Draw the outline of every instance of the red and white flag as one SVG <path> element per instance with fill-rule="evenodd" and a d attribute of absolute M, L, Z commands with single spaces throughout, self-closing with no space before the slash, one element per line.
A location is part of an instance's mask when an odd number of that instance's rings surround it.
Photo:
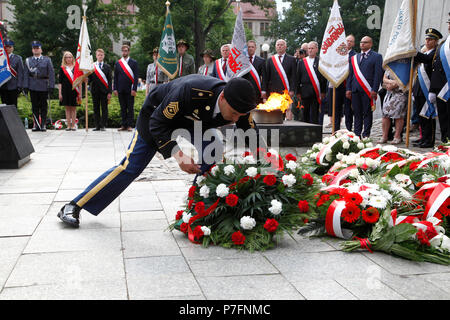
<path fill-rule="evenodd" d="M 91 52 L 91 48 L 87 26 L 86 19 L 86 11 L 87 7 L 83 6 L 84 14 L 80 31 L 80 35 L 78 44 L 75 64 L 74 77 L 73 88 L 77 87 L 81 83 L 95 70 L 94 65 L 93 58 Z"/>

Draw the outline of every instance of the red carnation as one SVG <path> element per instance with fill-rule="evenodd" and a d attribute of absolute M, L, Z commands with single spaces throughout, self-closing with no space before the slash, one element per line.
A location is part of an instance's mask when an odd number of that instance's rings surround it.
<path fill-rule="evenodd" d="M 360 216 L 360 209 L 358 206 L 351 202 L 347 202 L 346 205 L 346 207 L 342 210 L 342 214 L 341 215 L 346 222 L 352 223 L 356 221 L 357 221 Z"/>
<path fill-rule="evenodd" d="M 444 216 L 450 216 L 450 198 L 447 198 L 441 206 L 438 212 L 442 214 Z"/>
<path fill-rule="evenodd" d="M 205 208 L 205 206 L 204 202 L 200 201 L 201 202 L 198 202 L 195 206 L 194 210 L 198 213 L 200 214 L 204 212 Z"/>
<path fill-rule="evenodd" d="M 417 162 L 412 162 L 409 166 L 409 170 L 412 171 L 416 170 L 419 165 L 422 162 L 420 161 L 415 161 Z"/>
<path fill-rule="evenodd" d="M 193 198 L 195 194 L 196 189 L 196 185 L 195 187 L 194 185 L 190 187 L 189 192 L 188 194 L 189 198 Z"/>
<path fill-rule="evenodd" d="M 271 233 L 276 231 L 278 227 L 279 223 L 274 219 L 267 219 L 264 225 L 264 227 L 267 231 Z"/>
<path fill-rule="evenodd" d="M 201 226 L 197 226 L 193 231 L 194 238 L 198 240 L 202 237 L 204 236 L 204 232 L 202 231 Z"/>
<path fill-rule="evenodd" d="M 192 209 L 192 206 L 194 202 L 195 201 L 191 199 L 191 200 L 188 201 L 188 208 L 191 209 Z"/>
<path fill-rule="evenodd" d="M 369 207 L 367 210 L 363 210 L 362 213 L 363 220 L 367 223 L 372 224 L 376 223 L 378 221 L 379 217 L 379 210 L 373 207 Z"/>
<path fill-rule="evenodd" d="M 307 185 L 312 185 L 314 181 L 311 175 L 309 174 L 304 174 L 302 178 L 306 180 L 307 180 Z"/>
<path fill-rule="evenodd" d="M 246 237 L 239 231 L 233 233 L 231 239 L 232 237 L 232 242 L 236 245 L 240 245 L 244 244 Z"/>
<path fill-rule="evenodd" d="M 351 183 L 351 180 L 347 179 L 343 179 L 345 180 L 341 180 L 339 184 L 339 185 L 348 184 L 346 183 Z"/>
<path fill-rule="evenodd" d="M 356 205 L 358 205 L 362 203 L 363 199 L 359 193 L 348 193 L 344 196 L 344 200 L 347 202 L 351 202 L 355 204 Z"/>
<path fill-rule="evenodd" d="M 177 210 L 176 219 L 176 220 L 180 220 L 182 218 L 184 210 L 183 212 L 183 210 L 179 210 L 178 212 Z"/>
<path fill-rule="evenodd" d="M 187 233 L 188 229 L 188 224 L 183 222 L 180 226 L 180 231 L 184 233 Z"/>
<path fill-rule="evenodd" d="M 251 179 L 249 178 L 251 177 L 247 176 L 243 178 L 238 181 L 238 184 L 242 184 L 247 182 Z"/>
<path fill-rule="evenodd" d="M 309 204 L 308 201 L 304 200 L 300 200 L 298 203 L 298 207 L 300 211 L 300 212 L 304 213 L 308 212 L 309 208 Z"/>
<path fill-rule="evenodd" d="M 424 231 L 423 230 L 419 230 L 416 235 L 417 235 L 417 237 L 419 241 L 422 245 L 425 245 L 430 246 L 430 244 L 429 240 L 426 235 Z"/>
<path fill-rule="evenodd" d="M 318 202 L 317 203 L 317 207 L 319 207 L 323 205 L 325 203 L 330 200 L 330 196 L 327 194 L 323 194 L 325 195 L 320 196 L 320 198 Z"/>
<path fill-rule="evenodd" d="M 237 205 L 239 198 L 237 195 L 233 194 L 229 194 L 226 198 L 225 203 L 232 207 L 233 207 Z"/>
<path fill-rule="evenodd" d="M 277 181 L 276 177 L 275 176 L 275 175 L 270 174 L 266 176 L 265 176 L 263 180 L 263 182 L 269 186 L 270 186 L 274 185 Z"/>
<path fill-rule="evenodd" d="M 437 181 L 437 182 L 441 182 L 445 183 L 447 181 L 448 177 L 446 176 L 442 176 L 444 177 L 439 177 Z"/>
<path fill-rule="evenodd" d="M 290 153 L 286 155 L 285 158 L 287 161 L 297 161 L 297 158 L 293 155 Z"/>

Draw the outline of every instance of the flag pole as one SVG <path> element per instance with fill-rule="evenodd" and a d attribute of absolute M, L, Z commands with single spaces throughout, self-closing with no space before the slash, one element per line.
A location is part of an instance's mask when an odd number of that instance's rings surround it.
<path fill-rule="evenodd" d="M 335 97 L 336 93 L 336 89 L 334 85 L 333 88 L 333 94 L 332 111 L 332 134 L 336 133 L 335 132 L 335 114 L 335 102 L 336 98 Z"/>
<path fill-rule="evenodd" d="M 85 129 L 87 133 L 88 131 L 88 84 L 86 80 L 85 82 Z M 83 19 L 86 24 L 86 14 L 87 6 L 84 0 L 82 5 L 84 13 L 83 15 Z M 82 31 L 83 33 L 83 30 Z M 81 85 L 82 87 L 82 84 Z"/>
<path fill-rule="evenodd" d="M 406 136 L 406 140 L 405 144 L 407 149 L 409 147 L 410 125 L 411 114 L 412 94 L 412 86 L 414 70 L 414 57 L 411 58 L 410 76 L 409 80 L 408 99 L 407 117 Z M 417 0 L 412 0 L 413 2 L 413 7 L 412 28 L 412 37 L 415 47 L 416 35 L 416 31 L 417 9 Z"/>

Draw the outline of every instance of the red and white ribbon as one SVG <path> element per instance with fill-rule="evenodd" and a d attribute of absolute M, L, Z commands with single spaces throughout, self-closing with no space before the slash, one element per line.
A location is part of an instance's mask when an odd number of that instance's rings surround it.
<path fill-rule="evenodd" d="M 71 84 L 73 86 L 74 79 L 74 75 L 72 71 L 69 67 L 64 67 L 62 66 L 61 68 Z M 77 93 L 79 97 L 81 93 L 79 87 L 77 87 L 74 89 L 78 92 Z"/>
<path fill-rule="evenodd" d="M 285 88 L 285 90 L 290 91 L 290 88 L 288 79 L 284 69 L 279 59 L 277 59 L 278 55 L 273 55 L 271 58 L 277 72 Z"/>
<path fill-rule="evenodd" d="M 220 79 L 224 81 L 228 81 L 229 80 L 225 73 L 223 71 L 222 66 L 223 62 L 223 58 L 221 58 L 215 61 L 216 67 L 216 71 Z"/>
<path fill-rule="evenodd" d="M 357 57 L 359 55 L 355 55 L 350 59 L 352 59 L 352 63 L 353 71 L 355 75 L 355 77 L 362 88 L 369 98 L 371 103 L 371 106 L 373 106 L 373 100 L 371 96 L 371 93 L 372 89 L 370 85 L 364 76 L 360 69 L 358 64 Z"/>
<path fill-rule="evenodd" d="M 98 65 L 99 64 L 94 64 L 94 71 L 96 75 L 103 84 L 107 89 L 109 88 L 108 81 L 106 75 L 104 73 Z"/>
<path fill-rule="evenodd" d="M 345 237 L 341 227 L 341 215 L 346 206 L 346 202 L 342 201 L 334 200 L 328 208 L 326 216 L 325 227 L 327 234 L 344 239 L 348 238 L 346 235 Z"/>
<path fill-rule="evenodd" d="M 424 214 L 425 219 L 427 219 L 434 216 L 440 208 L 450 195 L 450 185 L 449 185 L 442 183 L 438 183 L 434 188 L 434 189 L 427 202 Z"/>
<path fill-rule="evenodd" d="M 304 58 L 303 61 L 304 64 L 311 82 L 313 86 L 319 105 L 321 104 L 320 93 L 320 83 L 318 79 L 317 75 L 314 69 L 312 63 L 313 65 L 314 60 L 311 61 L 311 65 L 310 63 L 310 59 L 306 58 Z"/>
<path fill-rule="evenodd" d="M 123 57 L 119 60 L 119 64 L 122 68 L 122 69 L 129 79 L 131 80 L 132 84 L 134 84 L 134 74 L 132 70 L 125 59 Z"/>
<path fill-rule="evenodd" d="M 351 171 L 355 169 L 357 170 L 357 166 L 356 165 L 352 165 L 352 166 L 346 168 L 340 171 L 337 176 L 333 179 L 330 185 L 335 186 L 339 186 L 341 181 L 345 179 L 350 175 Z"/>

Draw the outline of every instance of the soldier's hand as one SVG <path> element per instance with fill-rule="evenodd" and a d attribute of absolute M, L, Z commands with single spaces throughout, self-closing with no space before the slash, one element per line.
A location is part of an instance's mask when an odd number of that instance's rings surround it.
<path fill-rule="evenodd" d="M 135 97 L 137 94 L 137 92 L 133 90 L 131 91 L 131 95 Z"/>
<path fill-rule="evenodd" d="M 346 98 L 350 100 L 352 99 L 352 92 L 350 91 L 346 91 Z"/>
<path fill-rule="evenodd" d="M 190 157 L 186 155 L 181 151 L 181 150 L 174 154 L 174 158 L 176 159 L 178 164 L 182 171 L 183 171 L 187 173 L 192 174 L 200 173 L 200 170 L 199 165 L 195 164 L 194 160 Z"/>
<path fill-rule="evenodd" d="M 433 104 L 436 103 L 436 95 L 437 94 L 433 93 L 430 92 L 428 96 L 429 101 Z"/>

